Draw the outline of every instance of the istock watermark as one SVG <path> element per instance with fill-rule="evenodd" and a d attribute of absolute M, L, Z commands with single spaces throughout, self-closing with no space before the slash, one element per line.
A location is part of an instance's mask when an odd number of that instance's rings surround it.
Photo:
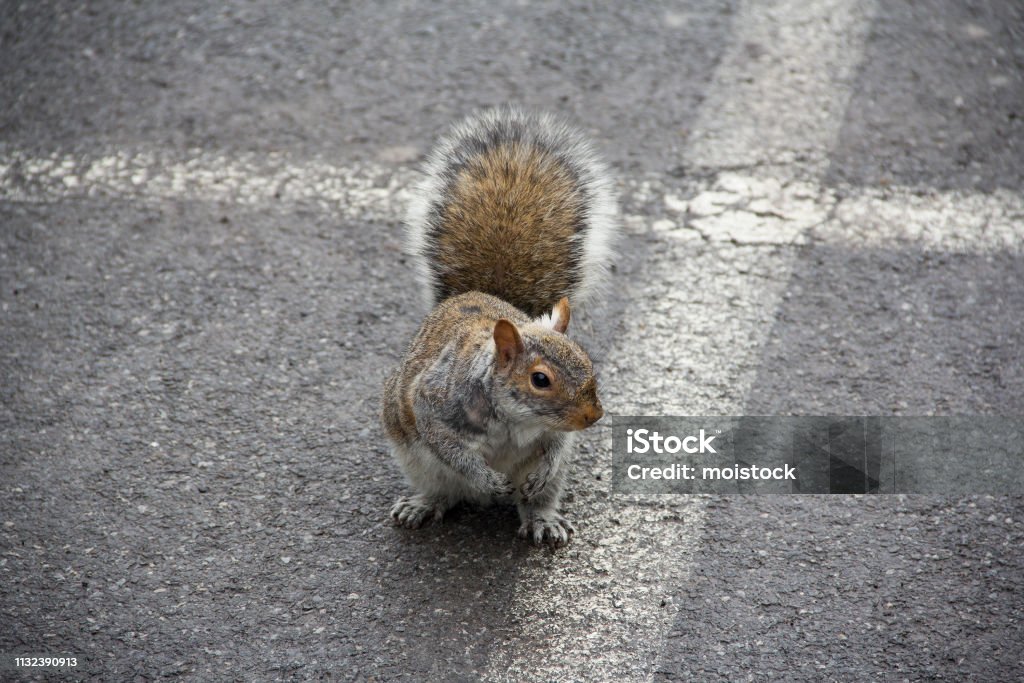
<path fill-rule="evenodd" d="M 627 427 L 627 452 L 643 454 L 649 451 L 660 454 L 667 453 L 675 454 L 681 451 L 691 454 L 698 453 L 717 453 L 711 443 L 717 437 L 705 435 L 705 430 L 701 429 L 698 436 L 693 435 L 682 438 L 672 435 L 664 438 L 659 432 L 641 428 L 636 430 Z"/>
<path fill-rule="evenodd" d="M 857 416 L 768 417 L 750 416 L 715 417 L 619 416 L 613 418 L 613 491 L 628 494 L 744 493 L 848 494 L 855 493 L 1007 494 L 1024 493 L 1024 416 L 899 417 Z"/>

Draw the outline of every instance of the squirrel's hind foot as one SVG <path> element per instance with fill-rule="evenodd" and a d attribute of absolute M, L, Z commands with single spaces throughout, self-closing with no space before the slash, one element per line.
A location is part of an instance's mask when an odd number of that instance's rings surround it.
<path fill-rule="evenodd" d="M 564 517 L 556 511 L 550 510 L 548 511 L 531 513 L 523 520 L 518 532 L 519 538 L 528 539 L 535 545 L 549 545 L 553 547 L 562 547 L 569 544 L 575 532 L 573 525 Z"/>
<path fill-rule="evenodd" d="M 400 498 L 391 509 L 390 515 L 395 524 L 410 529 L 417 529 L 429 522 L 440 522 L 447 509 L 446 503 L 440 499 L 421 494 L 417 494 L 412 496 Z"/>

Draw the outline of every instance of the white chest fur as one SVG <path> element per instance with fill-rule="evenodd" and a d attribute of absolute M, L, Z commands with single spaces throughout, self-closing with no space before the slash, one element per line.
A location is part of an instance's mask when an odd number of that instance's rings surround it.
<path fill-rule="evenodd" d="M 512 423 L 501 420 L 495 420 L 489 426 L 482 449 L 488 464 L 495 469 L 507 472 L 523 461 L 537 454 L 537 448 L 549 430 L 543 425 L 535 423 Z"/>

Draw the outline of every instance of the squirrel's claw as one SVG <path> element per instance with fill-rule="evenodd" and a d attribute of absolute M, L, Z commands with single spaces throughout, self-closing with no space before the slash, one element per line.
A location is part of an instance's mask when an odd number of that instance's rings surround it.
<path fill-rule="evenodd" d="M 495 472 L 490 481 L 491 495 L 498 499 L 503 499 L 512 496 L 517 489 L 506 474 Z"/>
<path fill-rule="evenodd" d="M 529 539 L 535 545 L 547 544 L 553 547 L 563 547 L 570 542 L 575 532 L 573 525 L 561 515 L 554 511 L 531 517 L 523 522 L 518 531 L 519 538 Z"/>
<path fill-rule="evenodd" d="M 411 529 L 416 529 L 428 522 L 441 522 L 446 509 L 441 501 L 421 495 L 415 495 L 399 499 L 391 509 L 390 515 L 396 525 Z"/>

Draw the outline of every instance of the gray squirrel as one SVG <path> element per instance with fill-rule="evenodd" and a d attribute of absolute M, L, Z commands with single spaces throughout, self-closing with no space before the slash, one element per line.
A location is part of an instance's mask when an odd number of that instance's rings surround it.
<path fill-rule="evenodd" d="M 558 511 L 575 432 L 591 425 L 603 416 L 591 361 L 584 349 L 566 336 L 572 305 L 591 300 L 606 278 L 613 239 L 617 233 L 617 207 L 608 171 L 581 133 L 549 114 L 529 114 L 509 106 L 477 114 L 456 125 L 431 152 L 407 215 L 407 244 L 431 308 L 401 362 L 385 382 L 381 418 L 394 455 L 417 493 L 400 499 L 390 511 L 395 524 L 414 529 L 429 521 L 440 521 L 447 509 L 460 501 L 516 503 L 521 521 L 518 535 L 537 544 L 566 545 L 576 530 Z"/>

